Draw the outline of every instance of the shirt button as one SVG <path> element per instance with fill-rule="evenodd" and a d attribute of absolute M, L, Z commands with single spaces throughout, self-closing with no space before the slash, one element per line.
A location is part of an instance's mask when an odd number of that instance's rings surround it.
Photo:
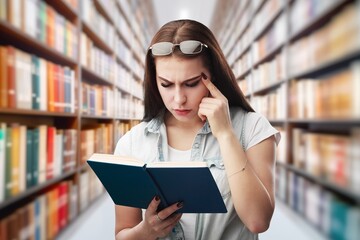
<path fill-rule="evenodd" d="M 199 148 L 199 143 L 195 143 L 194 146 L 194 148 L 197 148 L 195 149 Z"/>
<path fill-rule="evenodd" d="M 224 164 L 223 162 L 222 162 L 220 162 L 220 166 L 222 166 L 223 168 Z"/>

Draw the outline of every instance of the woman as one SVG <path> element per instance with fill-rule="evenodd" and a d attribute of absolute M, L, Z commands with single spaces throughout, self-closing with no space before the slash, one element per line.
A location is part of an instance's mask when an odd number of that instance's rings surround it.
<path fill-rule="evenodd" d="M 263 116 L 254 112 L 247 102 L 237 84 L 234 76 L 212 32 L 203 24 L 190 20 L 177 20 L 165 24 L 155 35 L 146 56 L 145 71 L 145 114 L 142 122 L 133 128 L 118 141 L 114 154 L 133 156 L 146 162 L 159 161 L 206 161 L 220 190 L 228 212 L 224 214 L 179 214 L 174 212 L 183 206 L 181 202 L 157 212 L 160 201 L 156 196 L 151 202 L 146 210 L 116 205 L 116 223 L 115 230 L 117 239 L 156 239 L 160 238 L 175 239 L 258 239 L 257 234 L 268 229 L 274 209 L 274 174 L 275 148 L 280 139 L 280 135 Z"/>

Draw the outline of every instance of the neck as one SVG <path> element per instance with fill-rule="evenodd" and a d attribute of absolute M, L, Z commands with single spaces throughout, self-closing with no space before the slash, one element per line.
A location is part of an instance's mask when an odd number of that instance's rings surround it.
<path fill-rule="evenodd" d="M 200 118 L 195 118 L 192 120 L 185 122 L 180 121 L 175 118 L 170 112 L 166 112 L 164 118 L 165 125 L 168 127 L 174 127 L 186 130 L 192 130 L 194 129 L 199 130 L 204 124 L 201 120 Z"/>

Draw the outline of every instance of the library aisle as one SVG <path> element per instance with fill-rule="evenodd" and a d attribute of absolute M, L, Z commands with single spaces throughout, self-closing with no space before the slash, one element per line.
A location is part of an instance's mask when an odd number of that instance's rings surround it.
<path fill-rule="evenodd" d="M 106 194 L 98 200 L 94 206 L 91 206 L 85 214 L 81 216 L 67 229 L 56 239 L 59 240 L 72 240 L 85 239 L 90 240 L 105 239 L 113 239 L 114 235 L 114 206 L 110 197 Z M 269 230 L 259 236 L 259 240 L 289 240 L 287 239 L 296 240 L 303 240 L 307 239 L 316 240 L 325 240 L 326 238 L 318 232 L 314 230 L 312 226 L 311 226 L 289 210 L 287 210 L 285 206 L 279 202 L 276 208 L 271 225 Z"/>

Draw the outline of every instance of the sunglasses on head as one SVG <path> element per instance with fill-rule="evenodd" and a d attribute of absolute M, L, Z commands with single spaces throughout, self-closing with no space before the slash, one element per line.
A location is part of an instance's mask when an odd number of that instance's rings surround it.
<path fill-rule="evenodd" d="M 172 53 L 175 46 L 178 46 L 181 52 L 186 55 L 193 55 L 198 54 L 202 52 L 203 46 L 207 48 L 209 47 L 207 45 L 195 40 L 186 40 L 176 44 L 169 42 L 161 42 L 153 44 L 149 49 L 151 50 L 153 56 L 164 56 L 169 55 Z"/>

